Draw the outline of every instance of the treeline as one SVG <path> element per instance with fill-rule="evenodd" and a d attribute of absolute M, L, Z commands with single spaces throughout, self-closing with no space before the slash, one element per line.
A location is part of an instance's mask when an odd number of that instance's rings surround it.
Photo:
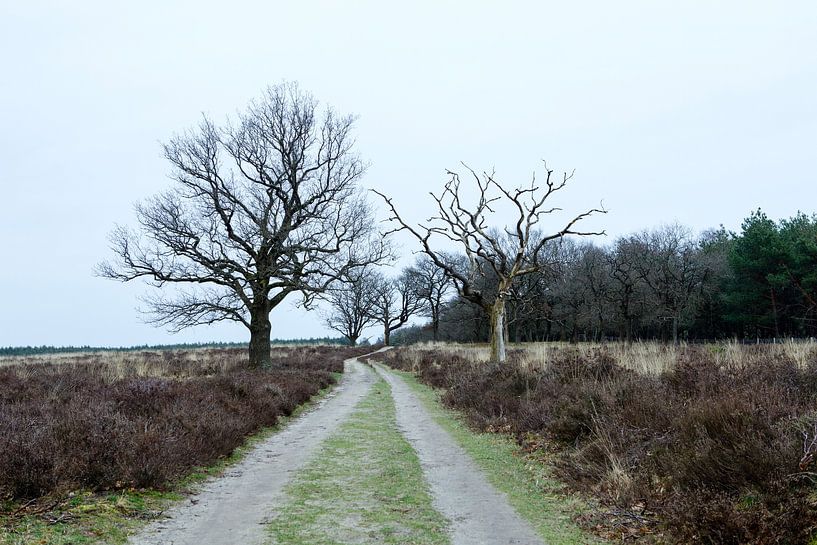
<path fill-rule="evenodd" d="M 166 350 L 212 348 L 246 348 L 249 343 L 227 342 L 211 342 L 207 343 L 187 343 L 152 345 L 138 345 L 126 347 L 67 346 L 63 347 L 49 346 L 0 347 L 0 356 L 23 356 L 45 354 L 88 352 L 123 352 L 153 350 Z M 348 340 L 344 338 L 323 337 L 321 338 L 281 339 L 273 339 L 270 344 L 279 345 L 308 345 L 319 344 L 344 346 L 349 344 Z"/>
<path fill-rule="evenodd" d="M 775 223 L 759 209 L 743 221 L 739 234 L 720 228 L 695 236 L 690 229 L 676 223 L 619 238 L 608 245 L 567 238 L 542 248 L 547 266 L 537 272 L 517 278 L 508 296 L 507 339 L 514 342 L 562 340 L 568 341 L 618 339 L 694 340 L 728 338 L 746 339 L 817 336 L 817 215 L 798 214 Z M 393 342 L 402 343 L 433 339 L 480 342 L 487 340 L 490 329 L 489 317 L 482 309 L 454 296 L 442 307 L 437 327 L 428 326 L 405 328 L 393 334 Z M 483 267 L 479 288 L 488 293 L 497 289 L 488 267 Z"/>

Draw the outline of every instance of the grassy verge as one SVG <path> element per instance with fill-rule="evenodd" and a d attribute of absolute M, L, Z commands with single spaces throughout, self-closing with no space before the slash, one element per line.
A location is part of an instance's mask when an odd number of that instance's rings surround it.
<path fill-rule="evenodd" d="M 282 429 L 290 421 L 312 407 L 333 389 L 334 385 L 322 390 L 308 402 L 300 406 L 288 417 L 281 417 L 277 425 L 263 429 L 249 438 L 229 456 L 208 467 L 196 467 L 182 479 L 169 486 L 167 491 L 146 490 L 126 490 L 113 493 L 74 492 L 66 497 L 39 498 L 36 503 L 28 506 L 9 502 L 0 502 L 0 545 L 80 545 L 100 543 L 120 545 L 127 541 L 128 536 L 150 521 L 160 516 L 171 504 L 184 498 L 186 494 L 193 492 L 206 479 L 219 476 L 231 466 L 241 461 L 254 447 Z M 339 383 L 342 374 L 333 374 Z"/>
<path fill-rule="evenodd" d="M 388 385 L 379 379 L 369 394 L 337 432 L 322 445 L 321 450 L 287 489 L 289 500 L 268 527 L 274 543 L 293 545 L 325 545 L 345 543 L 440 545 L 449 543 L 446 520 L 435 510 L 416 454 L 396 428 L 395 410 Z"/>
<path fill-rule="evenodd" d="M 509 501 L 519 514 L 533 526 L 546 543 L 556 543 L 563 545 L 604 543 L 583 530 L 572 520 L 587 509 L 581 499 L 568 495 L 563 485 L 553 478 L 546 459 L 523 452 L 512 438 L 498 433 L 480 433 L 472 431 L 457 413 L 443 407 L 438 400 L 439 394 L 431 388 L 418 382 L 411 373 L 392 370 L 404 379 L 418 397 L 437 423 L 447 431 L 486 473 L 490 482 L 499 490 L 506 494 Z"/>

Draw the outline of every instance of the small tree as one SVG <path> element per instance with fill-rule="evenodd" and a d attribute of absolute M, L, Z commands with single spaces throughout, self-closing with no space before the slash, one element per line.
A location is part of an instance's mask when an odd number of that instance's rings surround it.
<path fill-rule="evenodd" d="M 391 333 L 403 326 L 422 307 L 423 301 L 418 294 L 414 276 L 408 271 L 404 271 L 399 277 L 392 279 L 387 278 L 380 274 L 372 276 L 373 288 L 372 317 L 383 329 L 383 343 L 389 347 Z"/>
<path fill-rule="evenodd" d="M 347 277 L 343 283 L 326 292 L 323 298 L 329 305 L 329 309 L 325 316 L 325 323 L 328 327 L 344 336 L 351 346 L 355 346 L 364 329 L 375 322 L 374 309 L 378 287 L 378 282 L 368 271 L 363 271 L 354 277 Z"/>
<path fill-rule="evenodd" d="M 549 234 L 540 234 L 536 228 L 542 219 L 561 209 L 544 206 L 551 196 L 565 187 L 573 175 L 566 174 L 559 180 L 554 180 L 551 170 L 546 168 L 545 186 L 538 186 L 534 177 L 529 187 L 508 189 L 496 180 L 493 173 L 479 175 L 464 164 L 473 180 L 477 195 L 476 203 L 467 206 L 464 201 L 466 196 L 459 173 L 448 171 L 450 178 L 439 195 L 431 194 L 437 205 L 437 214 L 428 220 L 428 225 L 412 226 L 402 219 L 391 199 L 378 192 L 391 210 L 390 221 L 397 223 L 397 227 L 389 232 L 408 231 L 420 242 L 423 251 L 452 281 L 461 297 L 486 310 L 491 318 L 491 361 L 502 362 L 506 360 L 505 337 L 505 317 L 506 301 L 516 278 L 538 271 L 543 266 L 539 260 L 540 250 L 548 242 L 571 234 L 579 236 L 599 235 L 604 233 L 575 231 L 574 226 L 581 220 L 595 213 L 603 213 L 604 209 L 591 209 L 568 220 L 561 229 Z M 467 257 L 470 269 L 464 273 L 437 247 L 432 237 L 457 244 Z M 491 227 L 488 221 L 499 201 L 508 204 L 513 211 L 515 222 L 501 231 Z M 476 278 L 485 276 L 488 268 L 498 281 L 497 294 L 492 298 L 476 287 Z"/>
<path fill-rule="evenodd" d="M 431 320 L 433 341 L 437 341 L 439 336 L 440 320 L 443 307 L 450 290 L 451 283 L 444 270 L 439 267 L 426 255 L 421 255 L 407 272 L 412 278 L 412 284 L 416 291 L 416 295 L 421 304 L 420 313 Z"/>
<path fill-rule="evenodd" d="M 99 265 L 100 275 L 123 281 L 146 278 L 158 289 L 174 283 L 189 287 L 170 297 L 165 290 L 148 300 L 150 321 L 176 329 L 228 320 L 240 322 L 250 330 L 249 362 L 252 367 L 270 366 L 270 312 L 292 294 L 298 294 L 306 307 L 340 278 L 385 258 L 389 251 L 382 239 L 373 238 L 372 210 L 355 187 L 366 168 L 353 150 L 353 116 L 339 116 L 330 109 L 319 110 L 316 100 L 293 84 L 283 84 L 268 88 L 262 98 L 251 103 L 235 121 L 219 127 L 205 117 L 198 128 L 172 138 L 163 151 L 173 168 L 176 187 L 135 207 L 140 228 L 135 232 L 120 226 L 110 235 L 116 261 Z"/>

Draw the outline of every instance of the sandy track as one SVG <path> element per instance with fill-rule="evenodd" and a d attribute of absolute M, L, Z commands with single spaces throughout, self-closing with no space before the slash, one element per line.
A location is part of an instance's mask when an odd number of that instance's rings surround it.
<path fill-rule="evenodd" d="M 401 378 L 380 365 L 376 365 L 377 372 L 390 384 L 395 404 L 398 427 L 417 453 L 434 497 L 434 507 L 452 522 L 452 545 L 503 545 L 510 544 L 543 545 L 542 541 L 528 523 L 520 518 L 504 496 L 489 483 L 482 471 L 445 430 L 436 423 L 419 400 Z"/>
<path fill-rule="evenodd" d="M 128 541 L 132 545 L 249 545 L 260 544 L 267 540 L 264 523 L 283 499 L 283 489 L 316 449 L 349 415 L 355 406 L 369 390 L 376 377 L 372 370 L 355 359 L 346 360 L 346 369 L 340 384 L 314 408 L 304 413 L 280 431 L 259 445 L 242 461 L 228 470 L 223 477 L 209 481 L 201 491 L 180 505 L 168 511 L 169 518 L 156 521 Z"/>

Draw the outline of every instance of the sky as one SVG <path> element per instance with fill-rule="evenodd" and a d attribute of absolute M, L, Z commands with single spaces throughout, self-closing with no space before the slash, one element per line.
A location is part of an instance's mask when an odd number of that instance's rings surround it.
<path fill-rule="evenodd" d="M 111 257 L 107 237 L 115 223 L 134 225 L 133 204 L 171 186 L 170 167 L 161 156 L 161 143 L 198 122 L 204 112 L 219 121 L 241 109 L 269 85 L 292 80 L 341 113 L 356 114 L 357 151 L 370 165 L 361 185 L 390 194 L 409 221 L 422 221 L 434 208 L 427 192 L 441 189 L 447 171 L 465 162 L 477 170 L 495 170 L 498 179 L 511 187 L 528 183 L 533 172 L 543 173 L 543 160 L 557 172 L 576 170 L 574 179 L 555 204 L 575 212 L 602 204 L 610 212 L 586 224 L 608 233 L 603 243 L 635 231 L 677 221 L 699 231 L 722 224 L 733 231 L 758 206 L 774 219 L 817 210 L 817 29 L 817 1 L 646 1 L 428 2 L 210 1 L 76 2 L 1 0 L 0 15 L 0 345 L 117 345 L 248 340 L 247 331 L 232 323 L 171 333 L 145 323 L 136 309 L 145 285 L 119 283 L 94 276 L 94 264 Z M 293 299 L 272 312 L 273 338 L 326 336 L 320 316 L 295 308 Z M 407 257 L 416 249 L 407 237 L 395 241 Z"/>

